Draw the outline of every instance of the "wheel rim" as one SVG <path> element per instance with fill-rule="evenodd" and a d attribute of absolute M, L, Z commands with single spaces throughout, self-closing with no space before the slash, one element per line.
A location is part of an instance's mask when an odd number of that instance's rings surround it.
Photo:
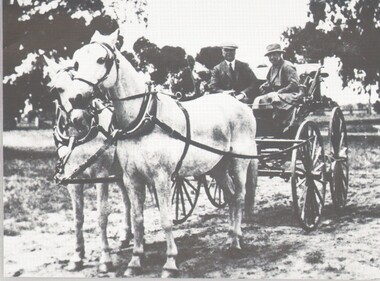
<path fill-rule="evenodd" d="M 205 176 L 202 182 L 204 186 L 206 193 L 207 196 L 212 205 L 216 207 L 217 208 L 222 208 L 226 206 L 227 202 L 225 201 L 224 192 L 222 188 L 218 185 L 216 183 L 215 179 L 210 176 Z"/>
<path fill-rule="evenodd" d="M 326 187 L 325 176 L 326 169 L 323 144 L 323 140 L 316 124 L 310 121 L 306 121 L 301 124 L 296 136 L 296 140 L 305 140 L 304 144 L 292 152 L 292 178 L 291 180 L 292 186 L 293 206 L 298 220 L 302 228 L 307 231 L 315 230 L 320 220 L 324 203 Z"/>
<path fill-rule="evenodd" d="M 335 107 L 332 112 L 332 116 L 330 122 L 329 132 L 330 138 L 330 151 L 332 172 L 332 176 L 330 180 L 330 187 L 334 209 L 338 212 L 346 205 L 347 199 L 348 189 L 349 175 L 348 154 L 348 150 L 347 133 L 346 126 L 343 114 L 339 107 Z"/>
<path fill-rule="evenodd" d="M 191 215 L 196 205 L 199 196 L 200 190 L 200 182 L 194 184 L 195 182 L 185 178 L 178 177 L 174 183 L 173 181 L 172 190 L 172 209 L 174 212 L 174 221 L 173 219 L 174 224 L 179 224 L 185 222 L 187 218 Z"/>

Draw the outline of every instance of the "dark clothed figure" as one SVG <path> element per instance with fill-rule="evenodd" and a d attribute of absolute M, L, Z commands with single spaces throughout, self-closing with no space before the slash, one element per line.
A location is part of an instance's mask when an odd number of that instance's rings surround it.
<path fill-rule="evenodd" d="M 225 59 L 225 60 L 213 68 L 209 86 L 211 93 L 228 93 L 233 95 L 242 102 L 252 104 L 255 96 L 258 92 L 257 79 L 247 63 L 236 60 L 235 57 L 237 46 L 233 44 L 224 44 L 222 47 L 222 53 Z"/>
<path fill-rule="evenodd" d="M 279 123 L 279 127 L 285 130 L 291 125 L 292 115 L 295 107 L 302 99 L 304 95 L 299 86 L 299 77 L 295 68 L 292 63 L 283 59 L 282 56 L 282 51 L 279 44 L 272 44 L 267 47 L 267 55 L 272 65 L 267 75 L 267 80 L 259 89 L 262 96 L 255 99 L 253 108 L 259 107 L 265 105 L 272 105 L 274 109 L 274 119 Z"/>

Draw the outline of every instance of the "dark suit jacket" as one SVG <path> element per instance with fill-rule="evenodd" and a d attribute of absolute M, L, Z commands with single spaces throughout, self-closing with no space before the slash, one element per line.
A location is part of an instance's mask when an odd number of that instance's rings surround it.
<path fill-rule="evenodd" d="M 245 101 L 251 104 L 258 93 L 258 81 L 252 70 L 250 68 L 248 64 L 237 60 L 235 62 L 235 83 L 233 83 L 233 79 L 230 72 L 229 66 L 225 60 L 218 64 L 212 71 L 212 76 L 209 85 L 211 93 L 219 93 L 226 90 L 235 90 L 235 92 L 245 92 L 249 101 Z"/>

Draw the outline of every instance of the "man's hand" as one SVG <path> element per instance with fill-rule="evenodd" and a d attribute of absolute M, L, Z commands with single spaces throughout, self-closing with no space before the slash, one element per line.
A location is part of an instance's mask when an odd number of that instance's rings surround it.
<path fill-rule="evenodd" d="M 270 92 L 270 88 L 272 88 L 266 83 L 262 84 L 259 88 L 260 94 L 262 95 L 267 93 Z"/>
<path fill-rule="evenodd" d="M 234 97 L 240 101 L 247 97 L 245 93 L 243 92 L 236 92 L 234 96 L 236 96 Z"/>
<path fill-rule="evenodd" d="M 226 94 L 233 96 L 235 96 L 235 91 L 233 90 L 226 90 L 221 93 Z"/>

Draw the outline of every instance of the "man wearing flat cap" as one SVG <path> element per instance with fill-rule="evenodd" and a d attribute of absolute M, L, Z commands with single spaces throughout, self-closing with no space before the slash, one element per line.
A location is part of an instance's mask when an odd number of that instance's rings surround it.
<path fill-rule="evenodd" d="M 303 97 L 303 92 L 300 91 L 299 86 L 299 78 L 296 69 L 291 62 L 284 60 L 282 56 L 283 52 L 281 48 L 280 44 L 271 44 L 267 46 L 265 56 L 267 56 L 272 65 L 267 75 L 267 81 L 259 87 L 261 96 L 255 99 L 253 107 L 254 107 L 258 104 L 271 104 L 274 109 L 274 119 L 279 122 L 280 127 L 286 129 L 290 124 L 291 119 L 294 107 Z"/>
<path fill-rule="evenodd" d="M 224 60 L 219 64 L 214 67 L 209 85 L 210 91 L 212 93 L 228 93 L 234 95 L 239 100 L 245 103 L 252 103 L 256 93 L 258 92 L 257 85 L 257 79 L 247 63 L 242 62 L 235 59 L 236 49 L 239 47 L 233 43 L 226 43 L 221 45 Z"/>

